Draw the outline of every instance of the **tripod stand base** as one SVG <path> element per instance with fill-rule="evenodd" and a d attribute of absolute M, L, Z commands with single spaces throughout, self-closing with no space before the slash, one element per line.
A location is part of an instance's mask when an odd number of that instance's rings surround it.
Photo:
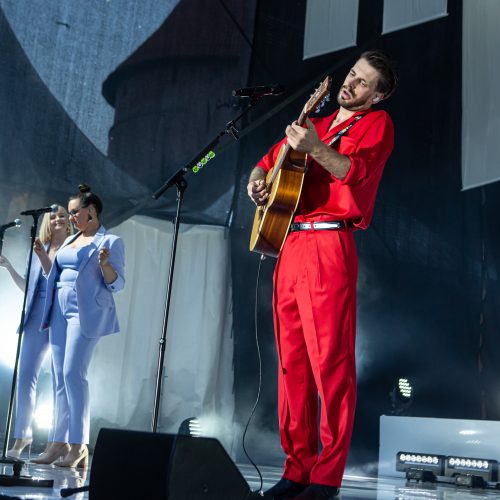
<path fill-rule="evenodd" d="M 12 464 L 13 468 L 13 475 L 7 475 L 4 474 L 0 475 L 0 486 L 13 486 L 36 487 L 44 487 L 53 488 L 54 480 L 40 479 L 34 478 L 31 476 L 25 475 L 21 475 L 21 470 L 25 463 L 23 460 L 14 459 L 9 457 L 1 457 L 0 463 L 7 464 Z"/>
<path fill-rule="evenodd" d="M 6 456 L 1 458 L 0 459 L 0 464 L 8 464 L 13 465 L 14 469 L 18 466 L 22 467 L 25 463 L 26 462 L 21 459 L 17 459 L 12 457 Z"/>
<path fill-rule="evenodd" d="M 13 486 L 36 487 L 44 487 L 53 488 L 54 480 L 40 479 L 33 478 L 30 476 L 18 476 L 0 475 L 0 486 Z"/>

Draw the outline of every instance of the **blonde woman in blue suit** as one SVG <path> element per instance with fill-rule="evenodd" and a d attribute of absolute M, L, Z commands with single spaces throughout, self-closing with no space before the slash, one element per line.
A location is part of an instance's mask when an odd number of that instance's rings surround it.
<path fill-rule="evenodd" d="M 32 420 L 35 404 L 37 382 L 41 366 L 49 347 L 49 337 L 48 332 L 41 332 L 40 328 L 46 293 L 46 280 L 42 274 L 42 265 L 39 257 L 33 254 L 30 271 L 22 341 L 20 354 L 18 376 L 16 391 L 16 412 L 13 436 L 15 440 L 13 447 L 8 451 L 7 455 L 13 458 L 20 458 L 23 449 L 32 443 Z M 65 208 L 59 206 L 57 212 L 45 214 L 40 225 L 40 231 L 34 249 L 36 253 L 38 248 L 43 248 L 43 254 L 42 258 L 49 270 L 59 248 L 65 240 L 73 231 Z M 0 266 L 7 270 L 18 287 L 24 292 L 27 279 L 18 273 L 6 257 L 0 256 Z"/>
<path fill-rule="evenodd" d="M 56 383 L 56 418 L 53 436 L 54 442 L 45 455 L 34 461 L 38 463 L 51 463 L 62 457 L 56 465 L 64 467 L 86 467 L 88 458 L 89 426 L 90 419 L 87 371 L 94 350 L 100 337 L 118 332 L 119 328 L 113 295 L 124 287 L 124 243 L 119 237 L 109 234 L 100 223 L 99 219 L 103 206 L 98 196 L 92 193 L 88 185 L 80 185 L 78 193 L 70 198 L 68 206 L 70 217 L 78 232 L 64 242 L 47 276 L 47 293 L 42 321 L 42 328 L 50 328 L 50 339 Z"/>

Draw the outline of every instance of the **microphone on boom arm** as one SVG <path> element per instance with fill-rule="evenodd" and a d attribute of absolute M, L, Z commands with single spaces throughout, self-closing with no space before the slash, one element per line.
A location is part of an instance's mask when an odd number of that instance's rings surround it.
<path fill-rule="evenodd" d="M 232 96 L 239 97 L 258 98 L 263 96 L 272 95 L 280 95 L 285 92 L 285 88 L 280 84 L 269 84 L 271 85 L 266 85 L 250 87 L 232 90 Z"/>
<path fill-rule="evenodd" d="M 31 216 L 36 216 L 40 215 L 44 213 L 52 212 L 53 213 L 57 212 L 58 208 L 58 205 L 54 204 L 48 207 L 44 207 L 37 209 L 27 210 L 20 213 L 20 215 L 26 216 L 33 215 Z"/>
<path fill-rule="evenodd" d="M 21 219 L 15 219 L 14 221 L 4 224 L 0 226 L 0 233 L 4 233 L 6 229 L 13 227 L 20 227 L 22 222 Z"/>

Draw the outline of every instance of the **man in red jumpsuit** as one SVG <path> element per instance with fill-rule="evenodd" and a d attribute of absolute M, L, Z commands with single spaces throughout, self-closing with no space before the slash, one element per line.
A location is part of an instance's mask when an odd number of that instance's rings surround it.
<path fill-rule="evenodd" d="M 362 54 L 349 72 L 337 95 L 339 109 L 327 118 L 307 119 L 304 128 L 294 122 L 286 128 L 286 137 L 272 148 L 258 163 L 251 173 L 247 193 L 257 205 L 265 204 L 268 198 L 265 183 L 265 175 L 274 164 L 281 145 L 287 141 L 294 150 L 308 154 L 309 161 L 297 212 L 275 267 L 273 304 L 275 331 L 279 363 L 278 388 L 278 407 L 281 443 L 286 456 L 283 478 L 265 494 L 279 500 L 291 498 L 298 500 L 332 499 L 338 495 L 347 458 L 353 426 L 356 394 L 355 349 L 357 258 L 352 230 L 367 228 L 371 219 L 377 190 L 384 166 L 393 149 L 394 135 L 392 120 L 385 111 L 372 110 L 372 105 L 390 96 L 396 88 L 398 80 L 397 71 L 386 55 L 379 51 L 370 51 Z M 319 454 L 318 431 L 318 406 L 320 406 L 319 431 L 322 447 Z"/>

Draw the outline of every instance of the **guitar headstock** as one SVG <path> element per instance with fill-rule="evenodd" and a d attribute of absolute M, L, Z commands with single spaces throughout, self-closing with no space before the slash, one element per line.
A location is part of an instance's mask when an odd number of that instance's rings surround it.
<path fill-rule="evenodd" d="M 320 104 L 323 100 L 329 93 L 331 85 L 332 78 L 328 75 L 323 81 L 310 98 L 305 105 L 303 110 L 303 114 L 307 115 Z"/>

